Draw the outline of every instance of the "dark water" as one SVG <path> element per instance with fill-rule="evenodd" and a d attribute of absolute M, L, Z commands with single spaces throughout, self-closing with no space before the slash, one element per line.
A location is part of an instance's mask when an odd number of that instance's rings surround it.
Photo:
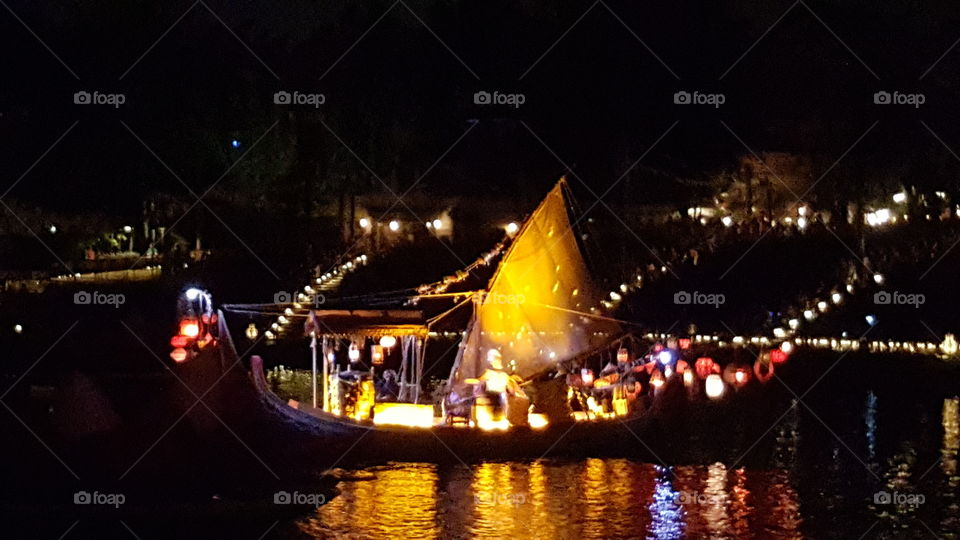
<path fill-rule="evenodd" d="M 861 410 L 845 410 L 843 416 L 856 416 L 861 426 L 837 433 L 839 414 L 821 424 L 816 413 L 801 406 L 789 411 L 770 433 L 778 439 L 772 463 L 763 469 L 723 463 L 666 466 L 615 459 L 564 461 L 545 459 L 523 462 L 441 465 L 425 463 L 396 463 L 347 472 L 354 478 L 340 483 L 342 493 L 311 516 L 295 521 L 287 535 L 323 538 L 691 538 L 956 538 L 960 532 L 958 457 L 958 398 L 948 398 L 922 412 L 912 408 L 904 417 L 892 397 L 889 412 L 876 394 L 868 391 L 860 402 Z M 910 437 L 902 438 L 902 420 L 914 421 Z"/>

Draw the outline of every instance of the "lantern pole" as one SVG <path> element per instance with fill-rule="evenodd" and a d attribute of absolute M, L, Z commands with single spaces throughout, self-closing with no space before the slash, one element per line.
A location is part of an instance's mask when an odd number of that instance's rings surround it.
<path fill-rule="evenodd" d="M 312 376 L 311 380 L 312 392 L 312 405 L 315 409 L 317 406 L 317 346 L 316 331 L 312 331 L 311 336 Z"/>

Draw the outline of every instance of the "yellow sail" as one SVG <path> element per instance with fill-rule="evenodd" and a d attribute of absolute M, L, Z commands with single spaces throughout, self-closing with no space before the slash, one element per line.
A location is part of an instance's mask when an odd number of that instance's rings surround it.
<path fill-rule="evenodd" d="M 617 324 L 592 316 L 600 306 L 599 290 L 593 285 L 568 213 L 566 180 L 561 179 L 531 215 L 517 234 L 478 306 L 475 320 L 463 344 L 461 368 L 455 375 L 458 379 L 475 376 L 485 368 L 483 364 L 489 349 L 499 349 L 505 370 L 527 378 L 552 368 L 558 363 L 593 349 L 618 331 Z"/>

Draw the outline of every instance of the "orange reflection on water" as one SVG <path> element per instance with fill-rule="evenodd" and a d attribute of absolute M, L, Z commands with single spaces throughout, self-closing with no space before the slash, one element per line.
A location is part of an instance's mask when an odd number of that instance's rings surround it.
<path fill-rule="evenodd" d="M 342 482 L 340 495 L 298 524 L 302 531 L 317 538 L 494 538 L 727 537 L 762 536 L 769 530 L 786 537 L 799 537 L 799 506 L 785 470 L 750 472 L 749 476 L 743 469 L 731 470 L 724 465 L 663 467 L 626 460 L 589 459 L 577 462 L 537 461 L 448 466 L 402 463 L 368 469 L 372 479 Z M 681 495 L 697 492 L 700 499 L 683 501 Z"/>

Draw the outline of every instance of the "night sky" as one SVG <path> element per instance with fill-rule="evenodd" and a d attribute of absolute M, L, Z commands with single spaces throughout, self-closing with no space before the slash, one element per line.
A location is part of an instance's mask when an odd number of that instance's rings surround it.
<path fill-rule="evenodd" d="M 641 200 L 683 193 L 669 178 L 699 179 L 731 167 L 739 154 L 772 150 L 810 155 L 824 170 L 869 130 L 824 185 L 827 190 L 858 175 L 869 181 L 883 176 L 947 189 L 956 184 L 958 161 L 945 146 L 960 142 L 956 126 L 959 51 L 954 50 L 960 13 L 950 2 L 726 2 L 705 8 L 698 3 L 575 2 L 563 6 L 534 1 L 495 5 L 483 2 L 210 2 L 91 2 L 60 4 L 10 1 L 0 13 L 4 84 L 0 86 L 0 168 L 8 186 L 30 170 L 5 197 L 56 210 L 93 210 L 136 217 L 144 198 L 159 193 L 192 198 L 184 183 L 199 195 L 229 170 L 209 196 L 261 200 L 302 213 L 344 191 L 360 193 L 384 189 L 377 177 L 395 189 L 405 188 L 428 171 L 417 187 L 434 193 L 535 197 L 569 167 L 596 191 L 607 187 L 643 155 L 619 194 Z M 123 105 L 77 105 L 72 98 L 77 91 L 124 94 Z M 677 91 L 724 94 L 722 106 L 673 104 Z M 874 92 L 923 93 L 923 105 L 875 105 Z M 323 93 L 321 106 L 274 104 L 274 92 Z M 523 105 L 476 105 L 477 91 L 524 94 Z"/>

